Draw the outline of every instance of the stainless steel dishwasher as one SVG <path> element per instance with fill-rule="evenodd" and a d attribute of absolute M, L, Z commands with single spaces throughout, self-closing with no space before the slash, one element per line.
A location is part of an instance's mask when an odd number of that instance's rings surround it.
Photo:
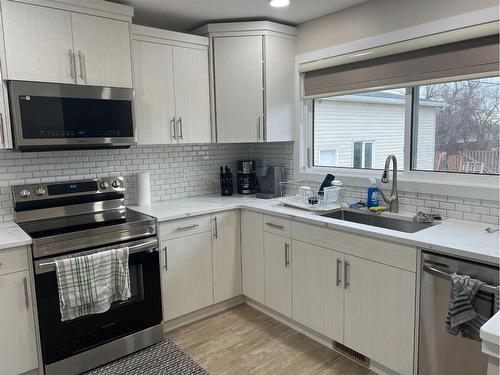
<path fill-rule="evenodd" d="M 419 357 L 418 375 L 486 375 L 488 357 L 481 352 L 481 342 L 461 337 L 460 332 L 456 337 L 445 332 L 444 326 L 450 295 L 451 285 L 450 274 L 455 272 L 459 274 L 464 274 L 488 283 L 476 295 L 478 306 L 483 313 L 493 314 L 494 292 L 493 286 L 499 285 L 499 268 L 492 266 L 461 260 L 455 258 L 424 252 L 422 258 L 420 308 Z"/>

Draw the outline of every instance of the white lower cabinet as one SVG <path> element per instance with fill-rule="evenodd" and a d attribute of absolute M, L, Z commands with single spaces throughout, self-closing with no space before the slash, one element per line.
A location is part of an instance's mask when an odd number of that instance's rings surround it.
<path fill-rule="evenodd" d="M 239 296 L 242 292 L 241 271 L 240 223 L 239 211 L 229 211 L 212 216 L 212 221 L 213 227 L 212 240 L 213 285 L 214 299 L 214 303 L 218 303 L 233 297 Z"/>
<path fill-rule="evenodd" d="M 317 246 L 299 241 L 293 240 L 292 245 L 292 254 L 293 263 L 292 267 L 293 281 L 293 319 L 298 322 L 329 338 L 339 342 L 343 342 L 344 313 L 343 304 L 344 294 L 342 276 L 342 268 L 343 254 Z"/>
<path fill-rule="evenodd" d="M 292 317 L 292 258 L 291 239 L 268 232 L 264 232 L 264 259 L 265 277 L 264 281 L 265 287 L 265 304 L 270 308 L 288 317 Z"/>
<path fill-rule="evenodd" d="M 5 375 L 13 375 L 23 373 L 34 369 L 38 367 L 34 322 L 31 298 L 30 285 L 30 276 L 28 270 L 24 271 L 1 275 L 0 276 L 0 374 Z"/>
<path fill-rule="evenodd" d="M 163 308 L 164 320 L 169 320 L 203 308 L 213 304 L 212 269 L 211 232 L 205 232 L 188 236 L 162 241 L 161 246 L 162 255 L 161 259 L 163 291 Z"/>
<path fill-rule="evenodd" d="M 415 292 L 415 273 L 352 256 L 346 254 L 345 258 L 347 274 L 345 278 L 348 282 L 345 292 L 344 305 L 344 345 L 357 351 L 401 374 L 413 374 Z"/>
<path fill-rule="evenodd" d="M 263 214 L 247 210 L 241 210 L 241 233 L 242 255 L 242 287 L 244 295 L 260 303 L 264 304 L 264 292 L 264 263 Z"/>
<path fill-rule="evenodd" d="M 163 314 L 164 321 L 168 321 L 232 298 L 242 294 L 241 277 L 240 218 L 239 210 L 232 210 L 210 216 L 206 215 L 179 220 L 160 223 L 160 239 L 161 243 L 160 262 L 161 269 Z"/>

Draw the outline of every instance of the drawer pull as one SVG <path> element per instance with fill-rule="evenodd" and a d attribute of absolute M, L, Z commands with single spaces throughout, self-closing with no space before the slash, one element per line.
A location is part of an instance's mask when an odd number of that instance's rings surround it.
<path fill-rule="evenodd" d="M 179 227 L 178 226 L 177 231 L 185 231 L 193 229 L 199 227 L 199 224 L 195 224 L 191 225 L 183 227 Z"/>
<path fill-rule="evenodd" d="M 25 305 L 28 310 L 29 308 L 29 297 L 28 292 L 27 277 L 23 278 L 24 293 L 25 299 Z"/>
<path fill-rule="evenodd" d="M 284 226 L 283 225 L 279 225 L 271 223 L 272 222 L 267 222 L 266 225 L 273 228 L 277 229 L 284 230 Z"/>

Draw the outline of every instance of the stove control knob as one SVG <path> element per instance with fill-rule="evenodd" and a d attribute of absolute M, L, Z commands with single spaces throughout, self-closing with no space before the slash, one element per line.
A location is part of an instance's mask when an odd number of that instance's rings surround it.
<path fill-rule="evenodd" d="M 28 189 L 24 188 L 25 189 L 20 190 L 19 195 L 23 198 L 28 198 L 31 194 L 31 193 Z"/>
<path fill-rule="evenodd" d="M 102 190 L 106 190 L 109 186 L 109 185 L 107 181 L 103 181 L 100 183 L 100 187 Z"/>
<path fill-rule="evenodd" d="M 111 184 L 113 188 L 117 188 L 120 187 L 120 182 L 116 180 L 113 180 Z"/>
<path fill-rule="evenodd" d="M 45 195 L 46 191 L 46 189 L 42 186 L 38 187 L 35 191 L 35 193 L 37 196 L 41 196 Z"/>

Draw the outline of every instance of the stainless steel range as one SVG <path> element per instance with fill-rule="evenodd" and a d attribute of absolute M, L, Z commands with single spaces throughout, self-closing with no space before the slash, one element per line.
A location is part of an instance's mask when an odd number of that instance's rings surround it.
<path fill-rule="evenodd" d="M 32 238 L 33 272 L 42 363 L 46 375 L 68 375 L 81 373 L 163 340 L 160 275 L 156 218 L 127 209 L 124 202 L 125 186 L 122 177 L 77 181 L 19 186 L 13 187 L 15 207 L 15 220 Z M 128 247 L 132 298 L 123 302 L 115 302 L 106 313 L 90 315 L 67 321 L 61 322 L 55 263 L 57 259 L 68 258 L 102 251 L 119 247 Z"/>

